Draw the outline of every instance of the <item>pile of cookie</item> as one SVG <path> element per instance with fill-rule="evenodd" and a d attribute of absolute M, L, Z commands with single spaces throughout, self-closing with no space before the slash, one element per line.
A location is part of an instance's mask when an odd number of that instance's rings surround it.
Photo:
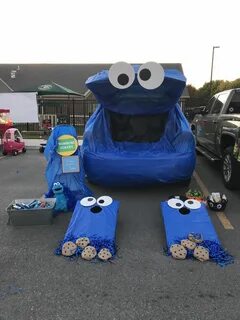
<path fill-rule="evenodd" d="M 69 241 L 65 242 L 62 247 L 62 255 L 67 257 L 71 257 L 72 256 L 76 253 L 78 249 L 82 250 L 81 252 L 81 256 L 84 260 L 88 260 L 89 261 L 97 257 L 102 261 L 106 261 L 112 258 L 112 255 L 109 249 L 105 248 L 102 248 L 97 254 L 97 251 L 95 247 L 90 245 L 90 239 L 86 237 L 79 237 L 75 242 Z"/>
<path fill-rule="evenodd" d="M 203 242 L 202 236 L 199 234 L 190 233 L 187 239 L 185 239 L 181 240 L 181 244 L 175 244 L 171 245 L 170 250 L 170 252 L 173 258 L 181 260 L 185 259 L 189 256 L 192 256 L 198 260 L 202 262 L 210 260 L 209 255 L 209 250 L 200 244 Z"/>

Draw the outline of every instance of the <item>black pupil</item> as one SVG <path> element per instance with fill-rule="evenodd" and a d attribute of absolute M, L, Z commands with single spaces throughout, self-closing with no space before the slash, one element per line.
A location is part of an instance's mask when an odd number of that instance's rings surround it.
<path fill-rule="evenodd" d="M 181 203 L 176 203 L 176 206 L 179 207 L 181 206 Z"/>
<path fill-rule="evenodd" d="M 118 77 L 118 83 L 123 86 L 125 85 L 129 82 L 129 78 L 128 75 L 123 73 L 124 74 L 120 74 Z"/>
<path fill-rule="evenodd" d="M 151 75 L 151 73 L 149 69 L 142 69 L 140 72 L 139 77 L 140 75 L 141 80 L 146 81 L 150 79 Z"/>
<path fill-rule="evenodd" d="M 102 203 L 100 204 L 104 203 L 104 200 L 99 200 L 99 203 Z"/>
<path fill-rule="evenodd" d="M 192 201 L 188 201 L 188 204 L 193 204 L 195 202 Z"/>
<path fill-rule="evenodd" d="M 93 200 L 93 198 L 88 198 L 88 200 L 89 202 Z"/>

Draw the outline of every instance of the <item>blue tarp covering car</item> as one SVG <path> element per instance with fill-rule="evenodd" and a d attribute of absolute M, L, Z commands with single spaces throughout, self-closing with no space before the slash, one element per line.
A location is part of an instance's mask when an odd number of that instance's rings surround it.
<path fill-rule="evenodd" d="M 128 69 L 122 73 L 115 74 L 115 80 L 109 79 L 109 71 L 105 70 L 91 77 L 86 81 L 86 85 L 94 94 L 99 104 L 95 112 L 89 120 L 86 126 L 81 150 L 88 180 L 96 184 L 111 186 L 131 186 L 159 183 L 187 182 L 191 177 L 195 166 L 195 142 L 188 123 L 179 106 L 178 102 L 185 86 L 186 80 L 183 74 L 176 70 L 165 70 L 159 77 L 149 68 L 137 65 L 129 66 L 132 70 L 128 75 Z M 151 87 L 151 76 L 156 79 L 162 79 L 160 85 Z M 119 83 L 115 86 L 114 81 Z M 128 86 L 128 79 L 131 84 Z"/>

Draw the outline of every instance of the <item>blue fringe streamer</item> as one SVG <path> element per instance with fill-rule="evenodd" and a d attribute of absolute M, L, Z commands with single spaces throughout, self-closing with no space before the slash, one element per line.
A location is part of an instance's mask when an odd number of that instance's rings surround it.
<path fill-rule="evenodd" d="M 204 240 L 198 244 L 208 249 L 210 259 L 214 261 L 218 266 L 224 267 L 230 264 L 234 263 L 234 257 L 227 252 L 220 244 L 214 241 L 206 240 Z M 194 258 L 193 253 L 194 250 L 191 250 L 187 249 L 187 258 Z M 187 235 L 186 237 L 180 240 L 178 239 L 173 243 L 171 244 L 181 244 L 181 240 L 186 239 L 188 239 Z M 169 248 L 165 250 L 165 254 L 167 255 L 171 255 L 170 250 L 170 248 Z"/>
<path fill-rule="evenodd" d="M 217 264 L 222 267 L 226 266 L 230 264 L 234 263 L 234 257 L 227 252 L 222 246 L 217 243 L 213 241 L 208 240 L 204 240 L 200 245 L 201 245 L 209 250 L 209 255 L 212 260 Z"/>
<path fill-rule="evenodd" d="M 112 257 L 110 260 L 116 255 L 117 250 L 115 241 L 112 240 L 102 239 L 96 236 L 92 236 L 94 237 L 89 238 L 91 247 L 92 246 L 96 248 L 97 254 L 101 249 L 105 248 L 109 249 L 112 255 Z M 56 250 L 55 248 L 55 254 L 58 255 L 62 255 L 62 247 L 66 242 L 71 241 L 75 243 L 78 238 L 83 237 L 87 237 L 86 235 L 82 235 L 78 237 L 67 236 L 64 240 L 60 241 L 59 245 L 58 246 Z M 73 259 L 75 257 L 79 257 L 84 249 L 77 247 L 77 249 L 74 255 L 69 258 Z"/>

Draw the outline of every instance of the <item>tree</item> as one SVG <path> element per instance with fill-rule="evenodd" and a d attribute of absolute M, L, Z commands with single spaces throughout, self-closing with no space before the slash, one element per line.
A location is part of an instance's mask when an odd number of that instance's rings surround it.
<path fill-rule="evenodd" d="M 237 79 L 233 81 L 216 80 L 211 82 L 213 83 L 208 82 L 204 83 L 204 84 L 201 88 L 197 89 L 194 86 L 190 85 L 187 86 L 190 97 L 190 98 L 186 103 L 186 107 L 190 109 L 193 109 L 202 105 L 206 105 L 209 99 L 215 94 L 222 91 L 231 89 L 236 88 L 240 88 L 240 78 Z"/>
<path fill-rule="evenodd" d="M 197 95 L 197 91 L 198 91 L 195 87 L 191 85 L 187 85 L 187 87 L 190 97 L 193 98 Z"/>

